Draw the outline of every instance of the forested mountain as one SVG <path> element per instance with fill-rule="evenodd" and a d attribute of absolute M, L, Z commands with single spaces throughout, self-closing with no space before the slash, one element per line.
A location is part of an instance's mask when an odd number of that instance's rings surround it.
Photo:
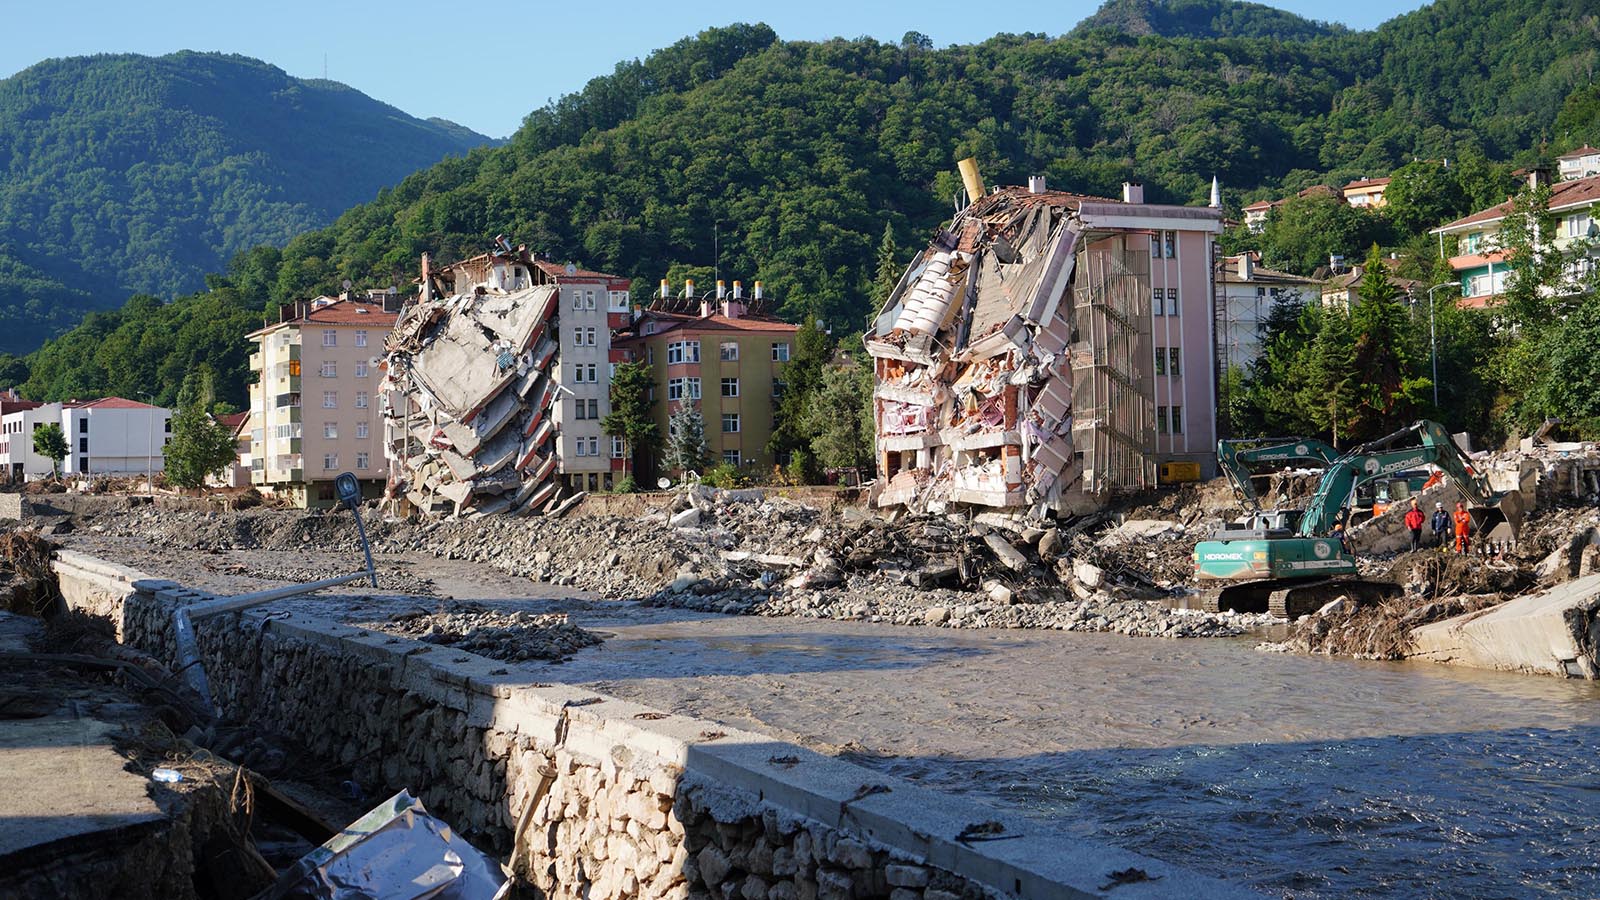
<path fill-rule="evenodd" d="M 1063 38 L 1002 34 L 979 44 L 936 49 L 914 32 L 897 46 L 867 39 L 785 43 L 764 25 L 734 25 L 685 39 L 530 114 L 508 143 L 435 164 L 341 215 L 333 225 L 239 259 L 221 284 L 254 308 L 334 289 L 344 277 L 371 287 L 410 282 L 423 250 L 447 260 L 480 251 L 501 233 L 545 255 L 635 277 L 640 289 L 718 261 L 722 272 L 765 281 L 791 318 L 820 316 L 846 330 L 864 322 L 875 251 L 888 223 L 902 248 L 920 243 L 948 213 L 959 188 L 953 161 L 975 154 L 989 183 L 1013 183 L 1042 172 L 1054 188 L 1113 195 L 1124 178 L 1141 178 L 1151 199 L 1203 203 L 1213 174 L 1221 178 L 1227 203 L 1387 171 L 1416 157 L 1480 163 L 1531 154 L 1560 114 L 1578 127 L 1552 141 L 1581 141 L 1600 29 L 1588 0 L 1438 0 L 1371 31 L 1320 34 L 1302 39 L 1135 36 L 1101 27 Z M 85 384 L 62 343 L 36 356 L 31 394 L 59 393 L 62 378 Z M 242 398 L 242 371 L 224 373 L 225 397 Z M 1242 3 L 1217 9 L 1248 21 Z"/>
<path fill-rule="evenodd" d="M 1213 38 L 1235 37 L 1298 40 L 1347 31 L 1344 27 L 1311 20 L 1265 5 L 1234 0 L 1110 0 L 1075 28 L 1073 34 L 1082 35 L 1092 30 L 1106 29 L 1134 36 L 1155 35 L 1165 37 Z"/>
<path fill-rule="evenodd" d="M 30 349 L 93 309 L 116 308 L 134 291 L 168 296 L 201 288 L 204 274 L 221 270 L 235 252 L 262 244 L 283 244 L 301 232 L 327 224 L 348 207 L 372 199 L 380 188 L 445 157 L 485 143 L 487 139 L 450 122 L 420 120 L 333 81 L 294 79 L 273 66 L 244 57 L 185 52 L 158 58 L 114 55 L 48 60 L 0 82 L 0 349 Z"/>

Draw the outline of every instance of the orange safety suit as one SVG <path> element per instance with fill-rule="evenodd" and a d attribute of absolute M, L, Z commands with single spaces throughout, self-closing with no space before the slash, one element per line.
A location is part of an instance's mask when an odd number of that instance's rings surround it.
<path fill-rule="evenodd" d="M 1465 509 L 1457 509 L 1453 514 L 1454 523 L 1456 551 L 1460 553 L 1466 553 L 1469 540 L 1471 521 L 1470 515 Z"/>

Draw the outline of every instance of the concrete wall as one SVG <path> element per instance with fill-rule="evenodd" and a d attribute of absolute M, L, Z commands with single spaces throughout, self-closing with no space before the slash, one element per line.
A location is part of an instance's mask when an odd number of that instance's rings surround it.
<path fill-rule="evenodd" d="M 1246 892 L 1125 851 L 1061 837 L 1047 828 L 762 736 L 647 708 L 567 686 L 532 683 L 491 660 L 295 614 L 283 619 L 245 612 L 204 620 L 197 633 L 216 703 L 228 716 L 264 719 L 327 762 L 345 766 L 372 797 L 407 786 L 476 845 L 509 858 L 520 879 L 550 898 L 696 897 L 972 900 L 982 897 L 1075 898 L 1101 896 L 1114 871 L 1139 868 L 1152 879 L 1116 887 L 1118 900 L 1247 896 Z M 69 606 L 119 623 L 121 638 L 165 659 L 172 654 L 172 610 L 205 596 L 68 552 L 55 563 Z M 1007 840 L 963 843 L 956 838 L 968 825 L 999 821 Z"/>

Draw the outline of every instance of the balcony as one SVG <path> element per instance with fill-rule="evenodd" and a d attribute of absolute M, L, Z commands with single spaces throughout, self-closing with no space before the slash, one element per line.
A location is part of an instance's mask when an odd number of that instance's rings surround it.
<path fill-rule="evenodd" d="M 248 366 L 251 371 L 260 371 L 262 368 L 263 355 L 259 352 L 250 354 L 248 361 Z"/>

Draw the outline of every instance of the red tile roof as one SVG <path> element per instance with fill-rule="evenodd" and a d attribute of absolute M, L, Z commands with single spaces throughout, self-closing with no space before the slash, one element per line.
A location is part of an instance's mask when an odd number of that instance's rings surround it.
<path fill-rule="evenodd" d="M 1552 183 L 1549 207 L 1552 211 L 1595 202 L 1600 199 L 1600 175 Z M 1429 233 L 1446 232 L 1466 226 L 1491 222 L 1504 218 L 1513 208 L 1513 200 L 1509 200 L 1488 209 L 1479 211 L 1433 230 Z"/>
<path fill-rule="evenodd" d="M 1354 189 L 1370 187 L 1385 186 L 1391 182 L 1391 177 L 1381 177 L 1379 178 L 1356 180 L 1349 183 L 1344 186 L 1343 190 L 1347 191 Z"/>
<path fill-rule="evenodd" d="M 1269 209 L 1276 205 L 1282 201 L 1274 201 L 1262 200 L 1243 207 L 1243 210 L 1247 211 L 1259 209 Z"/>
<path fill-rule="evenodd" d="M 634 333 L 624 338 L 620 338 L 618 342 L 660 335 L 668 332 L 683 331 L 735 331 L 795 334 L 800 326 L 770 319 L 743 317 L 732 318 L 718 314 L 705 317 L 685 314 L 652 311 L 646 315 L 658 321 L 662 327 L 647 335 Z"/>
<path fill-rule="evenodd" d="M 537 267 L 550 276 L 558 278 L 572 278 L 588 280 L 624 280 L 622 276 L 618 276 L 575 267 L 573 272 L 567 273 L 566 265 L 543 259 L 533 262 Z"/>
<path fill-rule="evenodd" d="M 148 404 L 119 397 L 110 397 L 88 401 L 71 401 L 63 404 L 64 408 L 74 409 L 79 408 L 106 409 L 161 409 Z"/>
<path fill-rule="evenodd" d="M 1578 149 L 1557 157 L 1558 160 L 1582 158 L 1581 157 L 1600 154 L 1600 150 L 1592 146 L 1586 144 Z"/>
<path fill-rule="evenodd" d="M 248 412 L 241 412 L 235 414 L 223 416 L 217 418 L 218 423 L 231 429 L 235 429 L 245 421 L 248 417 Z"/>
<path fill-rule="evenodd" d="M 398 317 L 396 313 L 385 312 L 380 304 L 341 300 L 308 311 L 305 316 L 288 319 L 267 326 L 246 336 L 252 337 L 270 332 L 282 327 L 292 325 L 361 325 L 383 330 L 391 329 Z"/>
<path fill-rule="evenodd" d="M 17 399 L 15 400 L 7 399 L 5 400 L 0 400 L 0 415 L 8 414 L 14 412 L 29 410 L 37 408 L 43 405 L 41 402 Z"/>

